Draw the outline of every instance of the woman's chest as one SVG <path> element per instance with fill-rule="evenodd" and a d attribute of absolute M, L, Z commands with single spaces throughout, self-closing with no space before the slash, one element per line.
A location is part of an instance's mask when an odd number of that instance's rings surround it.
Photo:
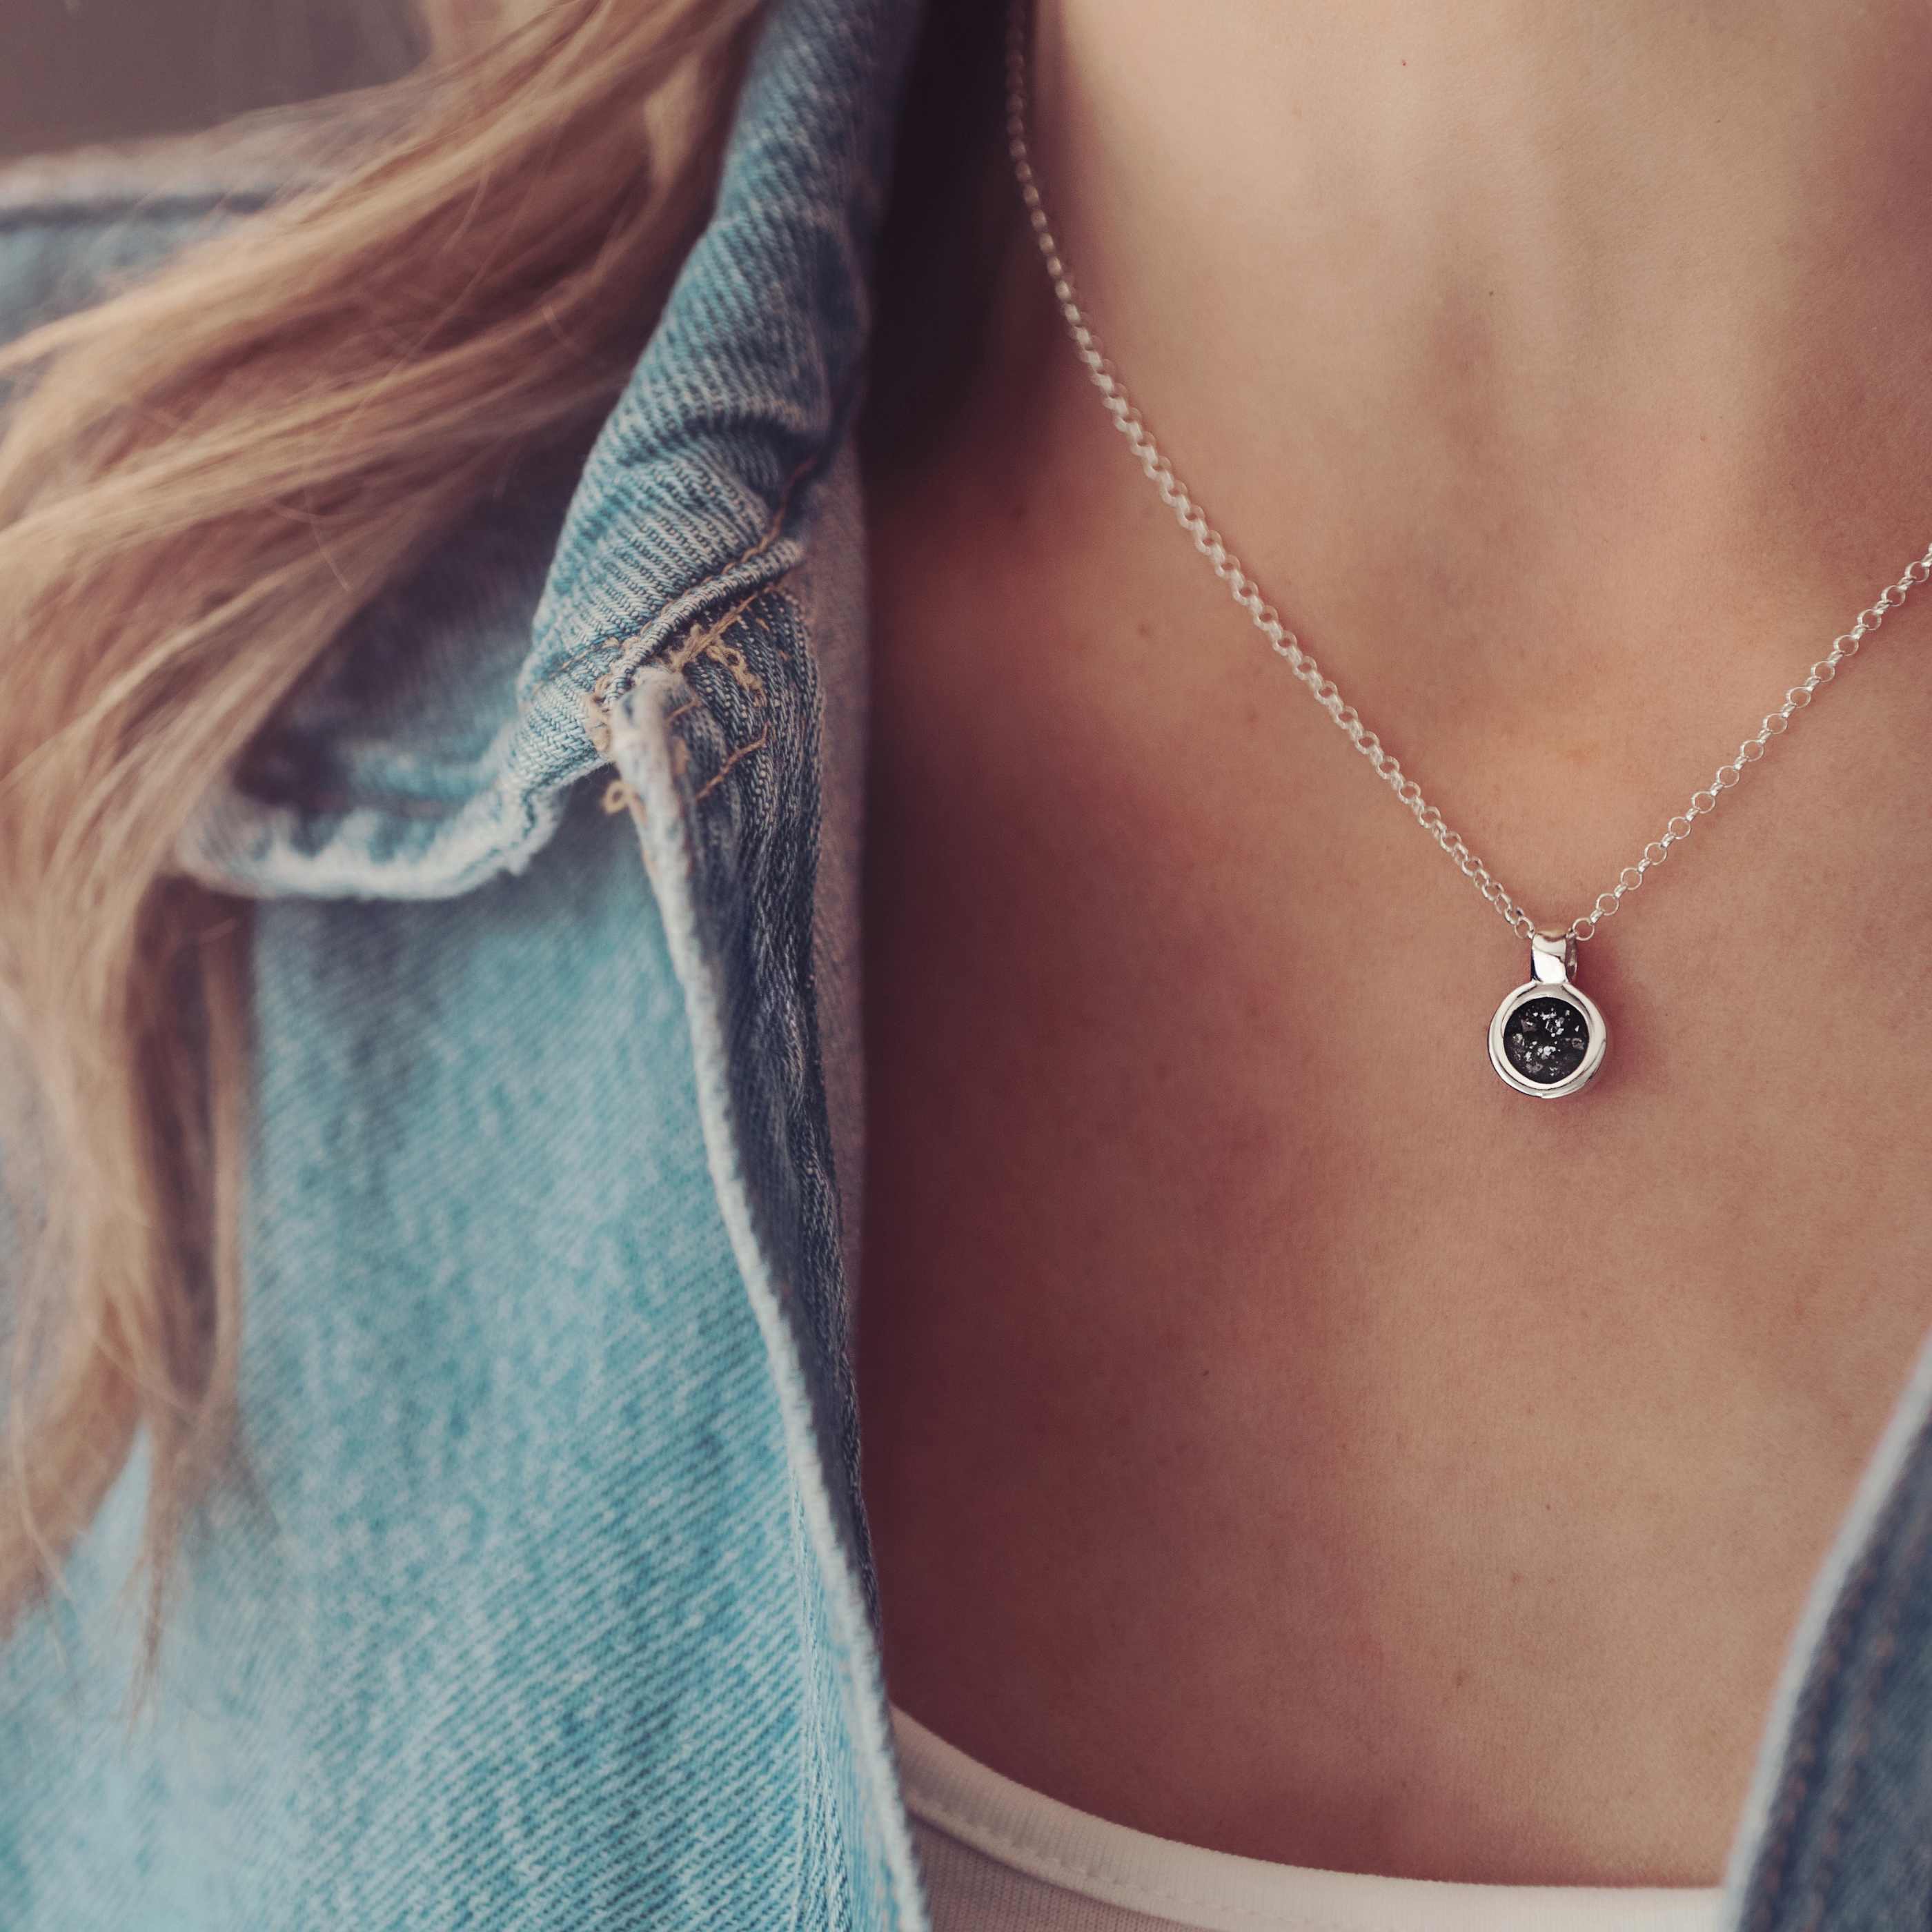
<path fill-rule="evenodd" d="M 1339 1120 L 1231 1058 L 1150 1034 L 1132 1072 L 1084 1064 L 1036 1039 L 1001 1046 L 993 1022 L 957 1060 L 876 1076 L 860 1396 L 892 1682 L 903 1702 L 1012 1775 L 1086 1808 L 1167 1835 L 1300 1864 L 1492 1882 L 1704 1883 L 1718 1875 L 1793 1621 L 1932 1315 L 1932 1224 L 1919 1184 L 1924 1145 L 1878 1149 L 1794 1092 L 1784 1136 L 1610 1130 L 1534 1146 L 1479 1064 L 1454 1127 L 1384 1104 Z"/>
<path fill-rule="evenodd" d="M 860 1394 L 892 1689 L 916 1714 L 1023 1783 L 1162 1834 L 1288 1862 L 1471 1880 L 1706 1883 L 1721 1867 L 1793 1618 L 1932 1316 L 1929 977 L 1900 934 L 1928 922 L 1906 893 L 1889 924 L 1850 879 L 1786 890 L 1802 845 L 1765 809 L 1586 950 L 1580 974 L 1610 1019 L 1611 1058 L 1587 1094 L 1547 1104 L 1507 1090 L 1486 1063 L 1489 1013 L 1527 971 L 1526 950 L 1334 745 L 1237 713 L 1215 747 L 1190 728 L 1131 744 L 1070 705 L 1064 667 L 1042 664 L 1038 686 L 970 706 L 940 671 L 882 681 L 868 902 L 870 1154 Z M 1910 853 L 1877 800 L 1841 838 L 1881 874 Z M 1333 786 L 1258 741 L 1270 733 L 1341 772 Z"/>

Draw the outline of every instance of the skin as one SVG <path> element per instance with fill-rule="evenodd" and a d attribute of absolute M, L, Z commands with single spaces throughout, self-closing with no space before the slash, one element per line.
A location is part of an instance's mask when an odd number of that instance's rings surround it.
<path fill-rule="evenodd" d="M 1932 1071 L 1932 807 L 1918 779 L 1932 724 L 1932 587 L 1918 594 L 1592 944 L 1579 970 L 1613 1033 L 1605 1071 L 1574 1102 L 1518 1097 L 1488 1067 L 1484 1032 L 1528 952 L 1400 809 L 1226 598 L 1084 387 L 1016 220 L 984 355 L 942 446 L 874 502 L 877 630 L 867 911 L 869 1132 L 859 1389 L 892 1695 L 939 1732 L 1024 1784 L 1143 1830 L 1269 1860 L 1463 1882 L 1700 1885 L 1720 1877 L 1794 1619 L 1932 1317 L 1927 1084 Z M 1924 452 L 1932 445 L 1932 16 L 1919 4 L 1376 5 L 1048 0 L 1042 26 L 1040 166 L 1084 299 L 1170 454 L 1307 646 L 1469 842 L 1546 924 L 1580 914 L 1932 534 Z"/>

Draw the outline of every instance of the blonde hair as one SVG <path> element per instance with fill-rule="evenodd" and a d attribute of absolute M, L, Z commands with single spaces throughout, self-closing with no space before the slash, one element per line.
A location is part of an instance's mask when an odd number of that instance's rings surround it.
<path fill-rule="evenodd" d="M 209 774 L 230 764 L 350 620 L 452 524 L 516 453 L 584 424 L 620 384 L 714 190 L 722 127 L 758 0 L 542 0 L 506 20 L 499 0 L 423 0 L 430 38 L 446 56 L 396 97 L 407 124 L 341 176 L 248 220 L 146 281 L 0 351 L 0 372 L 24 387 L 0 444 L 0 1022 L 12 1039 L 8 1166 L 34 1260 L 14 1301 L 20 1378 L 10 1408 L 11 1480 L 0 1516 L 0 1617 L 34 1598 L 144 1436 L 150 1462 L 143 1562 L 158 1580 L 188 1507 L 218 1471 L 232 1438 L 240 1304 L 237 1248 L 247 1046 L 245 910 L 173 872 L 176 845 Z"/>

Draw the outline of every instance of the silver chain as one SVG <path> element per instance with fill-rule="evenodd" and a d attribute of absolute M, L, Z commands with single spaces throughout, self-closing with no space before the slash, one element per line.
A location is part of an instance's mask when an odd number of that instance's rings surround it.
<path fill-rule="evenodd" d="M 1010 154 L 1028 219 L 1072 341 L 1113 421 L 1181 526 L 1270 646 L 1421 826 L 1520 936 L 1528 939 L 1537 924 L 1410 778 L 1286 625 L 1165 457 L 1111 362 L 1080 304 L 1042 200 L 1028 141 L 1028 54 L 1031 16 L 1028 0 L 1011 0 L 1006 58 L 1006 130 Z M 1912 588 L 1932 574 L 1932 543 L 1863 613 L 1717 772 L 1606 891 L 1564 928 L 1568 938 L 1586 942 L 1739 780 L 1796 718 Z"/>

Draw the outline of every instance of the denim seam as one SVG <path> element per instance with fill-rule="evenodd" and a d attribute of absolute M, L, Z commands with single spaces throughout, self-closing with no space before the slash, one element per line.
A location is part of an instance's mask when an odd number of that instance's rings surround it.
<path fill-rule="evenodd" d="M 694 620 L 684 640 L 666 660 L 666 668 L 682 670 L 702 656 L 716 662 L 758 701 L 764 700 L 764 685 L 742 651 L 724 638 L 724 631 L 770 592 L 787 596 L 781 575 L 740 596 L 721 616 L 707 623 Z M 471 800 L 437 802 L 382 794 L 296 790 L 275 802 L 286 808 L 334 815 L 353 811 L 381 811 L 423 823 L 452 820 L 469 808 Z M 619 668 L 607 668 L 579 698 L 580 710 L 585 734 L 600 765 L 610 763 L 608 712 L 622 694 L 614 690 Z M 769 733 L 763 730 L 736 746 L 693 800 L 695 803 L 718 784 L 742 758 L 766 745 Z M 574 667 L 602 651 L 617 649 L 624 640 L 612 640 L 577 653 L 567 662 Z M 668 644 L 668 638 L 657 638 L 628 668 L 630 676 Z M 607 810 L 621 810 L 624 795 L 615 782 L 604 794 Z M 688 705 L 669 715 L 672 720 L 704 704 L 694 689 Z M 518 708 L 520 718 L 536 710 L 539 700 L 534 696 Z M 726 568 L 734 569 L 758 554 L 756 546 Z M 543 687 L 549 689 L 561 669 Z"/>
<path fill-rule="evenodd" d="M 724 630 L 762 595 L 778 586 L 795 566 L 790 559 L 776 574 L 743 588 L 721 616 L 706 618 L 702 608 L 708 598 L 778 546 L 802 485 L 824 465 L 826 452 L 820 452 L 794 467 L 758 538 L 663 608 L 658 622 L 584 646 L 565 658 L 517 704 L 509 722 L 512 726 L 538 713 L 560 684 L 572 682 L 572 674 L 604 653 L 619 654 L 578 696 L 579 714 L 590 747 L 600 764 L 609 762 L 608 716 L 644 665 L 664 652 L 668 668 L 681 670 L 702 654 L 722 665 L 742 687 L 761 699 L 763 686 L 740 650 L 723 640 Z M 451 821 L 472 806 L 474 794 L 448 802 L 354 791 L 297 790 L 274 802 L 282 808 L 326 816 L 361 811 L 386 812 L 422 824 Z M 734 758 L 760 748 L 762 736 L 736 748 Z"/>
<path fill-rule="evenodd" d="M 788 602 L 802 624 L 802 612 L 780 578 L 747 592 L 710 622 L 695 626 L 659 667 L 680 676 L 690 694 L 682 703 L 660 715 L 667 728 L 694 712 L 712 709 L 688 678 L 688 667 L 703 658 L 717 664 L 749 696 L 760 718 L 766 718 L 770 698 L 764 681 L 752 667 L 742 649 L 729 641 L 729 631 L 768 596 Z M 609 760 L 610 740 L 610 713 L 622 695 L 613 693 L 618 673 L 614 668 L 602 674 L 583 699 L 584 724 L 600 758 Z M 734 744 L 712 774 L 688 796 L 686 808 L 694 811 L 718 789 L 742 762 L 770 744 L 769 722 L 760 724 L 755 733 Z M 605 788 L 603 808 L 613 814 L 634 806 L 636 795 L 620 776 Z M 682 734 L 672 732 L 669 738 L 674 772 L 681 778 L 689 767 L 689 746 Z M 728 718 L 711 711 L 728 742 L 733 734 Z"/>
<path fill-rule="evenodd" d="M 653 637 L 649 628 L 602 640 L 567 657 L 544 682 L 546 687 L 586 658 L 603 650 L 616 649 L 621 655 L 598 677 L 591 689 L 607 712 L 624 698 L 640 668 L 667 646 L 674 631 Z M 824 466 L 834 438 L 826 446 L 796 465 L 787 478 L 758 537 L 730 560 L 715 567 L 692 594 L 696 598 L 768 554 L 780 540 L 802 486 Z M 668 667 L 680 670 L 764 591 L 775 586 L 792 566 L 788 563 L 784 572 L 754 586 L 710 626 L 700 626 L 700 635 L 669 656 Z"/>
<path fill-rule="evenodd" d="M 381 811 L 422 823 L 452 820 L 468 808 L 472 800 L 434 801 L 387 794 L 294 789 L 277 804 L 325 816 L 363 810 Z M 710 656 L 749 689 L 763 687 L 736 647 L 719 643 L 717 633 L 769 590 L 776 588 L 782 580 L 776 578 L 740 598 L 722 618 L 708 626 L 694 620 L 686 644 L 674 653 L 670 662 L 680 670 L 700 656 Z M 604 670 L 580 697 L 580 708 L 585 734 L 601 765 L 609 762 L 608 713 L 621 694 L 615 688 L 620 667 Z M 568 669 L 586 662 L 601 652 L 619 650 L 631 639 L 613 639 L 578 652 L 548 677 L 538 690 L 517 708 L 518 719 L 533 715 L 544 696 Z M 668 638 L 656 638 L 626 669 L 633 678 L 636 670 L 667 645 Z M 732 571 L 757 554 L 755 548 L 724 568 Z M 763 736 L 739 748 L 742 752 L 758 748 Z M 709 579 L 694 595 L 711 588 Z"/>
<path fill-rule="evenodd" d="M 781 1304 L 781 1287 L 756 1226 L 738 1144 L 735 1104 L 724 1071 L 728 1053 L 719 990 L 695 895 L 694 830 L 660 706 L 649 722 L 639 716 L 640 689 L 612 711 L 612 740 L 620 774 L 632 788 L 631 813 L 686 999 L 703 1136 L 718 1205 L 754 1316 L 766 1342 L 770 1378 L 790 1446 L 789 1460 L 832 1624 L 830 1640 L 848 1721 L 854 1729 L 863 1832 L 884 1865 L 890 1925 L 910 1932 L 929 1932 L 916 1852 L 904 1821 L 884 1692 L 858 1572 L 838 1527 L 827 1473 L 818 1450 L 815 1414 L 798 1339 Z"/>

